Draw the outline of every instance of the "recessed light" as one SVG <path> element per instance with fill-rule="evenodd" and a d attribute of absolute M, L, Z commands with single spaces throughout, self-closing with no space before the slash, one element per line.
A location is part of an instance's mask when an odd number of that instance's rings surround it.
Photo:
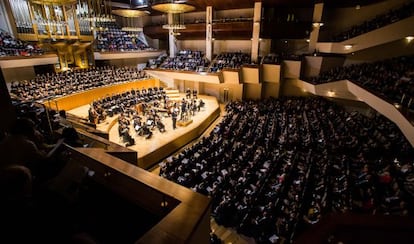
<path fill-rule="evenodd" d="M 348 44 L 344 45 L 345 50 L 349 50 L 354 46 L 351 44 Z"/>
<path fill-rule="evenodd" d="M 322 27 L 324 24 L 325 23 L 319 22 L 314 22 L 312 25 L 315 27 Z"/>

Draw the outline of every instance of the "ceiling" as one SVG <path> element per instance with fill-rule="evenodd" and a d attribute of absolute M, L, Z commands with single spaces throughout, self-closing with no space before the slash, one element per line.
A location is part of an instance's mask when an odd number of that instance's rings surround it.
<path fill-rule="evenodd" d="M 362 6 L 384 1 L 385 0 L 261 0 L 263 7 L 312 7 L 316 3 L 324 2 L 326 6 L 331 8 L 348 7 L 353 7 L 357 5 Z M 200 11 L 204 11 L 207 6 L 213 6 L 215 10 L 241 9 L 244 8 L 254 8 L 254 2 L 260 2 L 260 0 L 187 0 L 178 2 L 186 2 L 196 7 L 196 10 Z M 133 8 L 141 3 L 162 2 L 171 2 L 173 1 L 153 0 L 112 0 L 112 2 L 122 3 L 126 5 L 131 5 Z"/>
<path fill-rule="evenodd" d="M 118 2 L 118 6 L 121 5 L 132 8 L 138 8 L 137 5 L 146 5 L 145 10 L 149 10 L 152 16 L 163 14 L 150 8 L 151 4 L 177 1 L 186 3 L 195 6 L 196 11 L 205 11 L 207 6 L 213 6 L 213 10 L 223 10 L 253 8 L 256 2 L 262 2 L 262 8 L 268 11 L 270 23 L 263 23 L 261 30 L 261 36 L 270 39 L 302 39 L 308 37 L 311 29 L 313 8 L 315 4 L 323 2 L 325 8 L 334 8 L 351 7 L 355 8 L 357 5 L 364 6 L 375 3 L 381 2 L 386 0 L 111 0 L 113 7 L 115 2 Z M 251 28 L 245 28 L 245 30 L 240 30 L 235 27 L 233 22 L 233 25 L 228 27 L 223 32 L 214 33 L 215 38 L 227 38 L 230 36 L 245 39 L 251 38 Z M 205 25 L 203 25 L 200 30 L 190 29 L 187 31 L 181 31 L 177 39 L 184 39 L 188 38 L 193 39 L 201 39 L 205 38 Z M 286 13 L 290 13 L 295 8 L 303 8 L 304 10 L 297 15 L 301 21 L 293 23 L 278 23 L 278 19 L 284 19 Z M 167 32 L 161 28 L 157 29 L 148 28 L 143 32 L 155 39 L 162 39 L 168 37 Z"/>

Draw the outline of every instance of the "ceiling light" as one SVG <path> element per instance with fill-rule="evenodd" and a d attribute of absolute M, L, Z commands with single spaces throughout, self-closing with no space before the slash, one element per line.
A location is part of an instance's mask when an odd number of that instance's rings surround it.
<path fill-rule="evenodd" d="M 162 26 L 163 29 L 174 30 L 181 30 L 186 29 L 186 26 L 183 24 L 166 24 Z"/>
<path fill-rule="evenodd" d="M 182 13 L 189 12 L 195 10 L 195 7 L 191 5 L 183 3 L 162 3 L 160 4 L 156 4 L 151 6 L 151 8 L 158 11 L 167 13 L 171 13 L 175 14 L 178 13 Z"/>
<path fill-rule="evenodd" d="M 344 46 L 345 51 L 346 50 L 350 50 L 353 46 L 352 44 L 347 44 L 345 45 Z"/>
<path fill-rule="evenodd" d="M 147 11 L 136 10 L 130 9 L 115 9 L 117 10 L 112 10 L 112 13 L 119 16 L 130 18 L 145 16 L 149 14 L 149 12 Z"/>
<path fill-rule="evenodd" d="M 404 38 L 409 42 L 412 42 L 410 41 L 414 40 L 414 36 L 408 36 Z"/>
<path fill-rule="evenodd" d="M 122 31 L 131 32 L 142 32 L 143 30 L 143 28 L 137 27 L 122 27 L 121 29 Z"/>
<path fill-rule="evenodd" d="M 311 25 L 313 25 L 313 27 L 321 27 L 325 24 L 324 23 L 320 22 L 315 22 Z"/>

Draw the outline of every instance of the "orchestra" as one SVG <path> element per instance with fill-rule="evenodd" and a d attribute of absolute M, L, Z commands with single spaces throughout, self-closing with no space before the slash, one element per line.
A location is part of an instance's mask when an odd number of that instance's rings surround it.
<path fill-rule="evenodd" d="M 197 99 L 194 95 L 194 90 L 189 90 L 190 98 L 183 98 L 180 100 L 172 100 L 166 94 L 164 88 L 160 87 L 150 87 L 139 89 L 133 89 L 120 93 L 115 93 L 96 100 L 90 104 L 89 112 L 89 121 L 94 124 L 104 123 L 108 117 L 118 116 L 118 129 L 120 142 L 125 144 L 125 146 L 131 146 L 135 144 L 135 140 L 131 133 L 135 131 L 135 137 L 142 137 L 146 139 L 152 138 L 154 130 L 158 130 L 161 134 L 167 131 L 166 127 L 163 121 L 165 117 L 171 117 L 173 130 L 177 128 L 177 120 L 183 121 L 187 121 L 198 112 L 205 104 L 202 99 Z"/>

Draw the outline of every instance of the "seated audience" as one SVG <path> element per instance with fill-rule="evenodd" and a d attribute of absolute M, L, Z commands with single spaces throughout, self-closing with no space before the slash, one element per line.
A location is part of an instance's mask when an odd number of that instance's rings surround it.
<path fill-rule="evenodd" d="M 96 50 L 101 52 L 126 51 L 132 51 L 147 50 L 151 49 L 148 45 L 143 42 L 140 38 L 145 38 L 142 32 L 130 32 L 124 31 L 114 22 L 98 22 L 96 28 L 97 32 L 96 41 Z"/>
<path fill-rule="evenodd" d="M 226 105 L 226 114 L 221 123 L 217 125 L 209 135 L 174 156 L 168 158 L 160 164 L 160 175 L 212 198 L 212 215 L 218 224 L 234 228 L 241 233 L 252 237 L 259 243 L 291 241 L 298 232 L 318 222 L 328 212 L 355 212 L 392 214 L 399 215 L 413 215 L 412 196 L 404 185 L 408 176 L 399 172 L 411 172 L 414 152 L 412 147 L 393 123 L 378 114 L 370 118 L 356 112 L 349 113 L 335 104 L 321 98 L 280 98 L 255 102 L 251 101 L 243 101 L 231 102 Z"/>
<path fill-rule="evenodd" d="M 85 69 L 52 74 L 49 73 L 41 75 L 38 74 L 34 79 L 11 83 L 10 93 L 24 101 L 37 101 L 55 97 L 68 95 L 74 93 L 107 85 L 146 78 L 145 72 L 134 67 L 125 67 L 117 68 L 108 66 L 106 67 L 93 67 Z"/>
<path fill-rule="evenodd" d="M 251 64 L 251 55 L 247 53 L 242 53 L 241 51 L 239 52 L 232 52 L 222 53 L 217 56 L 213 61 L 209 68 L 210 73 L 211 72 L 218 72 L 222 70 L 223 69 L 238 69 L 242 67 L 240 66 L 247 64 Z"/>
<path fill-rule="evenodd" d="M 177 56 L 172 58 L 170 57 L 166 57 L 163 62 L 163 63 L 160 64 L 159 68 L 164 69 L 174 70 L 193 71 L 203 71 L 209 66 L 210 62 L 205 56 L 203 52 L 201 51 L 184 50 L 180 50 L 177 55 Z"/>
<path fill-rule="evenodd" d="M 358 64 L 341 67 L 337 67 L 321 74 L 317 77 L 313 77 L 309 80 L 315 84 L 343 80 L 349 80 L 368 90 L 373 92 L 384 98 L 392 103 L 397 103 L 407 108 L 414 109 L 414 56 L 402 56 L 371 63 Z"/>
<path fill-rule="evenodd" d="M 26 167 L 31 170 L 32 175 L 42 181 L 54 176 L 61 167 L 53 157 L 64 140 L 60 139 L 56 144 L 45 146 L 44 142 L 39 138 L 39 134 L 35 127 L 35 123 L 31 120 L 27 118 L 18 118 L 8 134 L 0 143 L 0 152 L 3 156 L 2 164 L 1 167 L 5 167 L 11 165 L 21 165 Z"/>
<path fill-rule="evenodd" d="M 0 32 L 0 57 L 5 56 L 25 56 L 42 55 L 43 51 L 37 44 L 33 43 L 26 42 L 18 39 L 16 39 L 13 37 L 8 33 L 1 31 Z"/>
<path fill-rule="evenodd" d="M 410 1 L 410 3 L 402 5 L 400 8 L 391 10 L 383 14 L 379 15 L 372 19 L 367 20 L 360 24 L 352 26 L 350 29 L 343 32 L 332 37 L 332 41 L 339 42 L 355 37 L 374 30 L 396 22 L 414 15 L 414 3 Z"/>

